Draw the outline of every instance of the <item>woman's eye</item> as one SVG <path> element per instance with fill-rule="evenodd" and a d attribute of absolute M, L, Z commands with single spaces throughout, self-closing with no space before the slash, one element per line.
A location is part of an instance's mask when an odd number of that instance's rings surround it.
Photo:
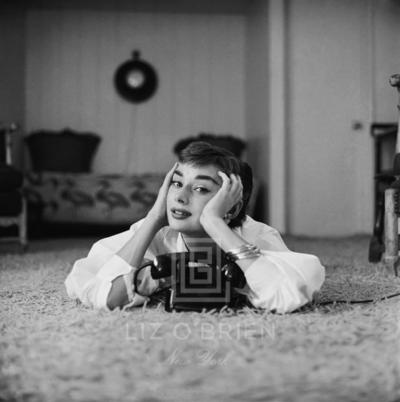
<path fill-rule="evenodd" d="M 171 181 L 171 185 L 175 187 L 182 187 L 182 184 L 178 181 Z"/>
<path fill-rule="evenodd" d="M 195 190 L 196 191 L 200 193 L 204 193 L 203 194 L 210 192 L 209 191 L 207 188 L 201 187 L 196 187 Z"/>

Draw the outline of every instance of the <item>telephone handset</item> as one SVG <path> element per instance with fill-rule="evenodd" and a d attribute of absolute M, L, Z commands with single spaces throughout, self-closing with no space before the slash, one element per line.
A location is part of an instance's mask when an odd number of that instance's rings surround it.
<path fill-rule="evenodd" d="M 214 309 L 219 309 L 225 306 L 232 307 L 235 303 L 237 296 L 233 288 L 242 288 L 246 285 L 246 280 L 243 272 L 237 264 L 227 261 L 224 255 L 215 253 L 210 253 L 206 249 L 205 251 L 187 252 L 178 252 L 160 255 L 154 258 L 152 262 L 144 265 L 135 273 L 134 280 L 134 287 L 137 292 L 137 278 L 139 271 L 143 268 L 150 266 L 150 274 L 153 279 L 159 279 L 171 277 L 171 286 L 166 300 L 165 307 L 166 311 L 198 311 Z"/>

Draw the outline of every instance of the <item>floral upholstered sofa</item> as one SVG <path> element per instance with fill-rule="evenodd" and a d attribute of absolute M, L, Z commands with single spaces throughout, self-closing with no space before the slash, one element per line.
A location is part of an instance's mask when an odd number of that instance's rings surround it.
<path fill-rule="evenodd" d="M 154 203 L 164 175 L 158 174 L 127 175 L 109 174 L 44 172 L 28 172 L 25 176 L 25 193 L 28 201 L 28 205 L 33 206 L 40 210 L 41 219 L 48 223 L 69 223 L 112 225 L 128 225 L 144 217 Z"/>
<path fill-rule="evenodd" d="M 32 133 L 24 139 L 30 155 L 32 169 L 25 173 L 24 191 L 28 202 L 28 208 L 35 217 L 36 223 L 65 224 L 84 224 L 108 226 L 127 226 L 144 217 L 154 202 L 163 180 L 164 174 L 108 174 L 94 173 L 90 171 L 93 157 L 101 139 L 97 134 L 77 132 L 67 129 L 60 132 L 40 131 Z"/>

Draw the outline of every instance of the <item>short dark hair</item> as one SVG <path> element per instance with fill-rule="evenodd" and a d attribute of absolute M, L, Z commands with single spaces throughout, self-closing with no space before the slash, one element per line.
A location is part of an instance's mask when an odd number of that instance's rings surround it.
<path fill-rule="evenodd" d="M 245 218 L 247 206 L 251 196 L 253 185 L 253 176 L 251 167 L 245 162 L 239 159 L 231 152 L 223 148 L 200 141 L 194 141 L 178 153 L 178 158 L 181 163 L 186 163 L 191 164 L 194 166 L 200 166 L 213 165 L 218 167 L 223 172 L 227 174 L 235 174 L 240 176 L 243 186 L 243 204 L 237 216 L 230 221 L 229 226 L 233 228 L 241 225 Z"/>

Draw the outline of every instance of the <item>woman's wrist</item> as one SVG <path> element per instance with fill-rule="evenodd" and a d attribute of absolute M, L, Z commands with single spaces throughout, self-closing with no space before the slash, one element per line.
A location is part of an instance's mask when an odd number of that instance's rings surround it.
<path fill-rule="evenodd" d="M 241 246 L 244 240 L 234 232 L 227 224 L 222 217 L 216 217 L 204 216 L 201 220 L 201 224 L 206 232 L 218 245 L 222 250 L 226 251 L 232 248 Z"/>
<path fill-rule="evenodd" d="M 167 225 L 167 220 L 165 216 L 161 216 L 155 212 L 154 212 L 150 210 L 146 216 L 146 221 L 153 226 L 158 229 L 161 229 L 162 227 Z"/>
<path fill-rule="evenodd" d="M 208 231 L 214 231 L 212 230 L 222 226 L 228 226 L 222 217 L 216 216 L 211 216 L 206 214 L 202 214 L 200 217 L 200 223 L 205 231 L 211 236 L 210 232 Z"/>
<path fill-rule="evenodd" d="M 259 257 L 261 253 L 258 247 L 252 245 L 245 241 L 240 235 L 230 228 L 226 222 L 220 217 L 210 217 L 204 216 L 201 222 L 205 231 L 225 253 L 229 253 L 231 260 L 234 260 L 244 273 L 252 265 L 255 259 Z"/>

